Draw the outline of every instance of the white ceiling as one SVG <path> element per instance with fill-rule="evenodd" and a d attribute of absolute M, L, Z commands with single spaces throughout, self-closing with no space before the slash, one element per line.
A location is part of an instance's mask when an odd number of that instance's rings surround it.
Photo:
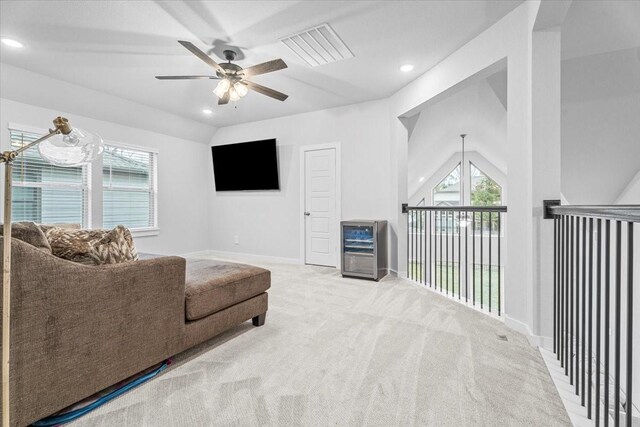
<path fill-rule="evenodd" d="M 0 1 L 0 31 L 2 36 L 14 38 L 26 44 L 24 49 L 16 50 L 0 45 L 0 61 L 8 64 L 123 98 L 217 127 L 322 109 L 387 97 L 442 60 L 448 55 L 496 22 L 519 4 L 521 0 L 421 1 L 219 1 L 22 1 Z M 192 41 L 203 50 L 212 52 L 214 59 L 227 46 L 240 46 L 243 59 L 236 62 L 245 67 L 281 56 L 289 66 L 287 70 L 253 78 L 257 82 L 288 94 L 290 98 L 283 103 L 252 92 L 235 105 L 218 106 L 211 91 L 215 86 L 215 80 L 178 81 L 159 81 L 153 78 L 158 74 L 206 74 L 212 72 L 206 65 L 177 43 L 178 39 Z M 280 38 L 325 22 L 329 23 L 356 56 L 352 59 L 310 68 L 279 42 Z M 414 64 L 415 70 L 405 74 L 398 70 L 405 63 Z M 214 110 L 213 116 L 204 116 L 201 111 L 204 107 Z"/>
<path fill-rule="evenodd" d="M 640 60 L 640 1 L 627 0 L 579 1 L 574 0 L 571 4 L 566 17 L 561 27 L 562 31 L 562 56 L 563 60 L 600 54 L 608 52 L 637 48 Z"/>

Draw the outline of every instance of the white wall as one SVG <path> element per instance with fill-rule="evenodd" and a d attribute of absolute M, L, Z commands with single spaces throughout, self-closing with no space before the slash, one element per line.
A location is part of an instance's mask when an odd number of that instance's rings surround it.
<path fill-rule="evenodd" d="M 476 151 L 503 172 L 506 172 L 507 116 L 506 109 L 485 78 L 429 106 L 420 113 L 410 138 L 408 150 L 408 188 L 410 197 L 454 154 L 461 151 L 461 141 L 460 134 L 465 133 L 465 152 Z M 507 74 L 503 74 L 505 81 Z M 420 182 L 422 176 L 425 180 Z"/>
<path fill-rule="evenodd" d="M 635 49 L 629 49 L 562 61 L 562 192 L 571 204 L 607 204 L 616 203 L 629 183 L 640 170 L 640 82 L 640 57 Z M 626 203 L 640 203 L 640 198 L 631 199 L 627 196 Z"/>
<path fill-rule="evenodd" d="M 509 264 L 505 270 L 505 319 L 509 325 L 525 333 L 537 335 L 548 332 L 536 330 L 534 293 L 537 288 L 546 284 L 535 283 L 533 275 L 534 266 L 540 262 L 535 249 L 533 220 L 541 214 L 542 200 L 534 200 L 535 183 L 533 179 L 532 140 L 532 30 L 540 5 L 540 1 L 530 1 L 519 6 L 501 20 L 391 97 L 391 111 L 393 117 L 408 117 L 423 109 L 425 104 L 470 78 L 496 65 L 506 58 L 508 73 L 507 151 L 506 156 L 508 171 L 507 182 L 510 189 L 507 238 L 506 250 L 510 251 Z M 393 229 L 398 237 L 399 242 L 392 265 L 402 266 L 405 255 L 405 221 L 400 210 L 400 203 L 408 201 L 406 158 L 393 161 L 392 179 L 399 192 L 397 197 L 389 207 Z M 406 154 L 407 132 L 392 124 L 391 150 Z"/>
<path fill-rule="evenodd" d="M 40 128 L 52 127 L 52 119 L 59 115 L 67 117 L 73 125 L 96 133 L 107 140 L 154 148 L 159 151 L 158 160 L 158 218 L 160 231 L 158 236 L 136 237 L 135 241 L 138 251 L 165 254 L 178 254 L 209 249 L 209 221 L 207 216 L 208 202 L 212 182 L 209 172 L 211 168 L 208 145 L 136 128 L 85 117 L 72 112 L 40 107 L 2 98 L 0 102 L 0 145 L 4 151 L 9 147 L 8 123 L 15 123 Z M 94 190 L 94 195 L 99 196 L 99 192 Z M 82 93 L 82 88 L 77 88 L 78 92 Z"/>
<path fill-rule="evenodd" d="M 299 260 L 301 256 L 300 245 L 300 223 L 303 217 L 300 207 L 300 146 L 339 142 L 341 146 L 342 160 L 341 178 L 342 182 L 341 219 L 387 219 L 390 189 L 389 182 L 389 112 L 386 101 L 376 101 L 222 128 L 218 130 L 211 141 L 212 146 L 275 137 L 278 145 L 281 192 L 220 192 L 212 194 L 209 215 L 211 227 L 211 248 L 217 251 L 236 252 Z M 239 245 L 233 244 L 236 234 L 239 238 Z M 211 166 L 209 172 L 209 182 L 213 179 Z"/>

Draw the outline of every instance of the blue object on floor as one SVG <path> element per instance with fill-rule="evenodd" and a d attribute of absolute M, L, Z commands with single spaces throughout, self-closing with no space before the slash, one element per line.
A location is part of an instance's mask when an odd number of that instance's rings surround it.
<path fill-rule="evenodd" d="M 43 419 L 32 424 L 32 426 L 39 427 L 49 427 L 64 424 L 72 421 L 101 406 L 126 392 L 151 379 L 164 370 L 165 370 L 170 363 L 170 359 L 161 363 L 161 365 L 156 369 L 139 377 L 117 389 L 101 397 L 87 406 L 59 415 L 54 415 Z"/>

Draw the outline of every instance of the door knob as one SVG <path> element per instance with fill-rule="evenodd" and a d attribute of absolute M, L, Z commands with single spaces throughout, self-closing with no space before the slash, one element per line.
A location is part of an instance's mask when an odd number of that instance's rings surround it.
<path fill-rule="evenodd" d="M 310 216 L 310 212 L 304 212 L 305 217 L 306 216 Z"/>

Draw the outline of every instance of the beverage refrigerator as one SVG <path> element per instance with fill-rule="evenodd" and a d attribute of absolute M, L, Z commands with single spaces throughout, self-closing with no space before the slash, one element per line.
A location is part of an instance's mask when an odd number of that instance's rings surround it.
<path fill-rule="evenodd" d="M 341 222 L 341 247 L 342 265 L 341 272 L 343 276 L 366 278 L 378 281 L 387 274 L 388 267 L 387 258 L 387 221 L 381 220 L 353 220 Z"/>

